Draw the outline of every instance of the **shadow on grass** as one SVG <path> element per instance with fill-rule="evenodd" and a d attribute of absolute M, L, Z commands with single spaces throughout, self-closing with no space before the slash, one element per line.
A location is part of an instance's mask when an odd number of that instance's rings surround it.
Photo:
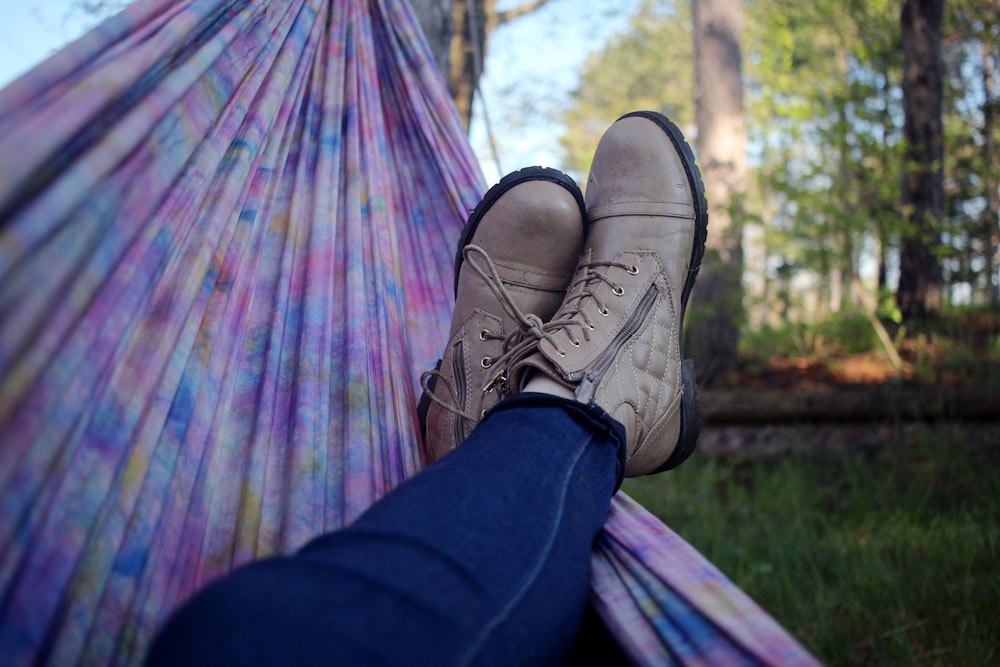
<path fill-rule="evenodd" d="M 853 454 L 799 453 L 765 461 L 716 460 L 699 453 L 673 473 L 629 481 L 624 489 L 691 543 L 828 665 L 986 665 L 1000 662 L 997 604 L 1000 599 L 1000 443 L 968 441 L 960 430 L 943 424 L 921 439 Z"/>

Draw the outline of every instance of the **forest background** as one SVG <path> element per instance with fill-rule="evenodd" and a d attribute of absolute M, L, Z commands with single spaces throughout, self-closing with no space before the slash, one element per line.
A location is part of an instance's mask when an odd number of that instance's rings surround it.
<path fill-rule="evenodd" d="M 700 3 L 708 36 L 714 20 L 738 47 L 736 93 L 726 93 L 718 82 L 728 67 L 706 47 L 696 56 L 695 3 L 666 0 L 637 0 L 611 17 L 605 3 L 575 3 L 569 18 L 565 1 L 478 3 L 484 73 L 472 118 L 472 134 L 487 167 L 505 163 L 508 169 L 548 158 L 583 182 L 599 135 L 621 113 L 641 107 L 667 112 L 690 136 L 706 176 L 715 244 L 725 247 L 725 269 L 742 264 L 729 292 L 698 284 L 692 328 L 708 319 L 708 331 L 730 328 L 737 332 L 708 350 L 693 349 L 703 386 L 745 386 L 768 373 L 773 381 L 872 382 L 903 381 L 939 385 L 995 384 L 1000 348 L 997 310 L 1000 306 L 998 100 L 1000 85 L 996 70 L 1000 40 L 1000 8 L 983 1 L 937 3 L 936 25 L 903 33 L 902 7 L 936 4 L 891 2 L 803 3 L 776 1 Z M 596 34 L 582 63 L 568 62 L 563 70 L 539 63 L 540 74 L 507 74 L 512 52 L 531 50 L 536 62 L 547 59 L 536 44 L 546 29 L 559 44 L 571 39 L 571 25 L 582 39 Z M 474 88 L 475 45 L 451 43 L 450 81 L 457 100 Z M 923 45 L 910 47 L 910 111 L 904 89 L 904 42 L 936 41 L 924 62 L 917 62 Z M 724 102 L 739 108 L 707 129 L 696 100 L 710 111 Z M 453 19 L 461 42 L 467 6 L 460 1 Z M 600 27 L 625 18 L 622 25 L 602 39 Z M 708 131 L 720 137 L 712 154 L 705 154 Z M 517 150 L 525 134 L 535 153 Z M 700 330 L 689 341 L 717 338 Z M 711 11 L 732 19 L 726 26 Z"/>
<path fill-rule="evenodd" d="M 583 183 L 599 136 L 621 113 L 642 108 L 664 112 L 680 125 L 697 151 L 711 206 L 709 248 L 688 314 L 685 349 L 697 359 L 705 421 L 698 453 L 675 473 L 631 482 L 625 488 L 699 549 L 828 664 L 994 665 L 1000 653 L 994 603 L 1000 598 L 1000 113 L 1000 7 L 992 0 L 858 0 L 805 2 L 767 0 L 411 0 L 491 183 L 508 170 L 539 163 L 563 169 Z M 119 0 L 63 0 L 24 5 L 67 40 L 125 5 Z M 9 48 L 23 34 L 0 34 Z"/>

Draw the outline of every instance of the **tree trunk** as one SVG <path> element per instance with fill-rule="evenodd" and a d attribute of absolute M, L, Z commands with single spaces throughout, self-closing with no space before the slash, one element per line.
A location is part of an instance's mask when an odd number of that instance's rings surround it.
<path fill-rule="evenodd" d="M 982 45 L 984 99 L 983 104 L 983 154 L 985 169 L 983 174 L 984 194 L 986 202 L 985 249 L 985 261 L 987 276 L 988 303 L 993 310 L 1000 308 L 1000 278 L 997 274 L 997 257 L 1000 252 L 1000 233 L 997 225 L 1000 218 L 1000 194 L 998 190 L 996 156 L 996 148 L 994 136 L 994 125 L 997 100 L 993 95 L 995 57 L 988 42 L 984 41 Z"/>
<path fill-rule="evenodd" d="M 905 150 L 902 200 L 906 222 L 902 240 L 897 301 L 904 318 L 923 322 L 939 313 L 942 303 L 942 271 L 935 252 L 940 244 L 940 231 L 943 212 L 942 74 L 941 57 L 941 30 L 943 14 L 943 0 L 906 0 L 901 15 L 903 50 L 903 93 Z"/>
<path fill-rule="evenodd" d="M 836 257 L 836 291 L 837 301 L 830 306 L 837 312 L 847 312 L 856 302 L 856 297 L 853 293 L 854 278 L 856 271 L 854 233 L 852 217 L 849 213 L 858 209 L 857 194 L 858 184 L 854 173 L 849 138 L 849 120 L 847 110 L 847 100 L 836 99 L 839 131 L 835 134 L 839 143 L 837 152 L 838 162 L 836 192 L 841 213 L 833 218 L 840 228 L 839 235 L 842 243 L 840 257 Z M 842 77 L 847 77 L 847 58 L 842 48 L 837 48 L 837 55 Z"/>
<path fill-rule="evenodd" d="M 880 112 L 881 132 L 881 163 L 883 175 L 889 173 L 890 138 L 894 127 L 894 122 L 892 118 L 892 92 L 893 88 L 888 61 L 880 60 L 883 76 L 881 94 L 882 107 Z M 887 269 L 890 240 L 887 218 L 891 213 L 887 204 L 879 197 L 880 202 L 876 224 L 878 250 L 877 285 L 877 300 L 880 304 L 883 295 L 883 291 L 888 289 Z"/>
<path fill-rule="evenodd" d="M 818 262 L 818 277 L 819 283 L 816 290 L 816 301 L 812 310 L 813 318 L 816 321 L 821 321 L 827 317 L 830 311 L 831 297 L 832 293 L 831 284 L 831 276 L 832 274 L 829 250 L 826 244 L 822 244 L 818 251 L 817 264 Z"/>
<path fill-rule="evenodd" d="M 448 86 L 464 125 L 468 129 L 471 121 L 473 100 L 482 74 L 485 61 L 485 47 L 487 35 L 487 25 L 495 13 L 493 0 L 453 0 L 453 24 L 455 29 L 450 45 L 450 67 L 448 75 Z"/>
<path fill-rule="evenodd" d="M 498 26 L 535 11 L 547 4 L 552 0 L 529 0 L 508 10 L 497 12 L 494 0 L 410 0 L 431 48 L 438 68 L 445 77 L 452 97 L 464 125 L 468 129 L 471 121 L 473 101 L 485 64 L 486 45 L 489 34 Z"/>
<path fill-rule="evenodd" d="M 741 0 L 696 0 L 694 7 L 696 86 L 697 152 L 703 174 L 709 206 L 708 242 L 698 281 L 686 338 L 686 351 L 695 359 L 701 385 L 707 386 L 729 379 L 736 369 L 739 327 L 743 317 L 742 278 L 741 214 L 746 183 L 746 131 L 743 113 L 741 46 L 743 18 Z"/>
<path fill-rule="evenodd" d="M 444 77 L 450 70 L 450 53 L 452 37 L 454 33 L 454 8 L 455 0 L 411 0 L 411 4 L 417 17 L 431 50 L 437 67 Z"/>
<path fill-rule="evenodd" d="M 486 41 L 489 31 L 498 24 L 494 0 L 411 0 L 413 6 L 432 51 L 437 66 L 445 78 L 452 98 L 463 123 L 468 130 L 471 121 L 473 100 L 484 68 Z"/>
<path fill-rule="evenodd" d="M 907 420 L 938 420 L 981 419 L 994 420 L 1000 408 L 1000 392 L 974 387 L 935 387 L 900 389 L 887 386 L 840 387 L 823 390 L 765 390 L 757 389 L 711 390 L 699 393 L 699 405 L 705 425 L 799 422 L 832 422 L 870 421 L 888 418 Z"/>

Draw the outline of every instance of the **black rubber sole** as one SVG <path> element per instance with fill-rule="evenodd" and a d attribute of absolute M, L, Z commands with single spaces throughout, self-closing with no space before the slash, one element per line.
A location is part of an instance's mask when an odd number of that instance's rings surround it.
<path fill-rule="evenodd" d="M 585 206 L 582 192 L 574 180 L 564 173 L 556 169 L 538 166 L 524 168 L 506 175 L 487 192 L 470 214 L 466 224 L 461 233 L 456 252 L 454 274 L 454 289 L 456 297 L 461 266 L 463 261 L 463 248 L 471 242 L 482 218 L 501 196 L 517 185 L 532 181 L 548 181 L 560 185 L 573 195 L 579 206 L 582 218 L 586 222 Z"/>
<path fill-rule="evenodd" d="M 622 116 L 619 120 L 631 117 L 641 117 L 656 123 L 664 132 L 680 155 L 693 195 L 695 211 L 695 240 L 692 250 L 689 273 L 683 289 L 679 330 L 683 332 L 683 324 L 687 303 L 701 265 L 707 239 L 708 209 L 703 182 L 692 150 L 678 127 L 663 114 L 649 111 L 637 111 Z M 696 377 L 693 362 L 683 359 L 683 335 L 681 341 L 682 378 L 681 431 L 677 445 L 663 465 L 654 470 L 653 474 L 676 468 L 692 454 L 696 447 L 701 421 L 698 406 Z"/>
<path fill-rule="evenodd" d="M 431 400 L 428 395 L 428 391 L 433 392 L 436 386 L 437 376 L 431 376 L 427 383 L 427 388 L 422 393 L 417 408 L 418 421 L 423 449 L 422 455 L 425 463 L 431 462 L 430 449 L 427 444 L 427 417 L 430 406 Z M 438 358 L 434 371 L 440 371 L 442 360 Z"/>

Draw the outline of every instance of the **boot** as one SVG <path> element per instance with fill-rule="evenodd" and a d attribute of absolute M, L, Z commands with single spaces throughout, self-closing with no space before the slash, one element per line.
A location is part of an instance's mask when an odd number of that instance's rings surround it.
<path fill-rule="evenodd" d="M 511 385 L 521 389 L 534 374 L 549 378 L 586 404 L 596 404 L 625 426 L 627 441 L 625 476 L 638 476 L 674 467 L 687 458 L 696 445 L 699 423 L 693 363 L 682 361 L 681 338 L 684 311 L 700 265 L 707 232 L 707 207 L 700 175 L 691 150 L 679 129 L 662 114 L 638 112 L 621 117 L 602 137 L 594 157 L 585 196 L 589 229 L 584 250 L 561 308 L 531 341 L 524 342 L 506 358 Z"/>
<path fill-rule="evenodd" d="M 493 406 L 509 393 L 506 378 L 495 365 L 510 347 L 516 345 L 529 329 L 538 329 L 559 308 L 583 246 L 585 214 L 582 194 L 573 180 L 555 169 L 530 167 L 508 175 L 489 190 L 471 214 L 461 236 L 456 259 L 455 304 L 448 342 L 437 368 L 424 374 L 421 379 L 424 390 L 420 411 L 426 458 L 430 463 L 458 446 Z"/>

